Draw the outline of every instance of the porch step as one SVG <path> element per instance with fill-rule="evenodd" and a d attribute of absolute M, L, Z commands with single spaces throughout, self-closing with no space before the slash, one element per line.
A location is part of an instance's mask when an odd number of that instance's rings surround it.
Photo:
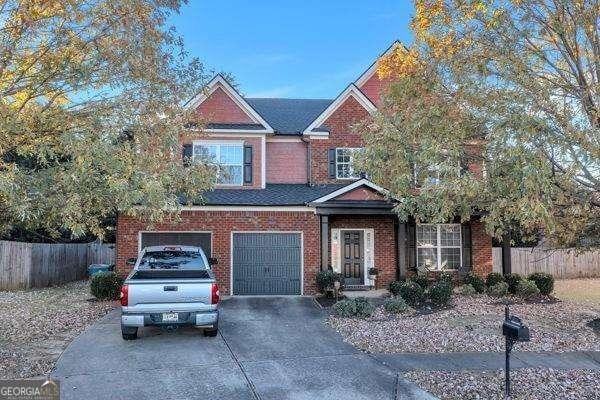
<path fill-rule="evenodd" d="M 375 287 L 367 285 L 346 285 L 344 289 L 344 291 L 366 291 L 371 290 Z"/>

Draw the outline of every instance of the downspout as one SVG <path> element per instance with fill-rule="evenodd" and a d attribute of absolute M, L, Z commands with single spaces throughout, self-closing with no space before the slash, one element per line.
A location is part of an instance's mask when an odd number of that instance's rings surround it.
<path fill-rule="evenodd" d="M 311 141 L 303 136 L 301 136 L 301 141 L 305 143 L 307 143 L 307 182 L 308 186 L 313 186 L 312 182 L 311 171 Z"/>

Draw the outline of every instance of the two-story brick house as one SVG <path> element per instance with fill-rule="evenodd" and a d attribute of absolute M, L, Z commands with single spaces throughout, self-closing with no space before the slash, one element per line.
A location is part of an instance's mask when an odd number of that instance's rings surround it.
<path fill-rule="evenodd" d="M 243 98 L 221 75 L 216 77 L 188 105 L 210 122 L 198 136 L 182 144 L 185 161 L 203 157 L 219 164 L 221 172 L 216 190 L 203 194 L 203 203 L 183 208 L 180 223 L 162 224 L 149 232 L 143 222 L 120 214 L 117 229 L 117 271 L 127 273 L 126 259 L 135 256 L 142 247 L 154 244 L 175 244 L 198 245 L 219 262 L 214 267 L 223 294 L 240 295 L 314 294 L 316 290 L 315 275 L 319 270 L 331 267 L 344 275 L 348 285 L 369 286 L 374 283 L 368 279 L 368 269 L 376 266 L 380 272 L 375 282 L 377 287 L 387 287 L 389 282 L 405 275 L 418 266 L 430 269 L 447 269 L 484 275 L 492 271 L 492 242 L 479 221 L 433 225 L 399 221 L 392 210 L 393 204 L 386 200 L 386 189 L 358 176 L 352 165 L 354 152 L 362 147 L 361 136 L 352 129 L 355 124 L 366 119 L 376 110 L 386 86 L 378 77 L 375 63 L 332 100 L 313 99 Z"/>

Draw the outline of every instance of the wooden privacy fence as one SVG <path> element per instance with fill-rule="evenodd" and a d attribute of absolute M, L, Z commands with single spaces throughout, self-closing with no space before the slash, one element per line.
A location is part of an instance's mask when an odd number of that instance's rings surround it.
<path fill-rule="evenodd" d="M 87 272 L 87 267 L 91 264 L 113 264 L 115 259 L 114 245 L 110 244 L 88 243 L 64 244 L 27 243 L 7 241 L 0 241 L 0 290 L 8 290 L 50 286 L 77 280 L 85 279 Z"/>
<path fill-rule="evenodd" d="M 539 248 L 511 248 L 511 256 L 512 272 L 526 275 L 536 272 L 545 272 L 551 274 L 556 278 L 600 277 L 600 252 L 588 252 L 580 254 L 576 254 L 574 250 L 555 250 Z M 493 248 L 493 271 L 502 273 L 502 253 L 501 248 Z"/>

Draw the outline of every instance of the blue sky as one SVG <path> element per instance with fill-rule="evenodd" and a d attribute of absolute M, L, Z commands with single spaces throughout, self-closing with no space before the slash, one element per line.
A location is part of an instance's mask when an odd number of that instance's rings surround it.
<path fill-rule="evenodd" d="M 173 16 L 169 22 L 175 26 L 184 39 L 186 47 L 191 55 L 199 57 L 208 68 L 229 72 L 235 77 L 241 91 L 245 96 L 270 97 L 333 98 L 370 65 L 381 52 L 396 39 L 408 44 L 413 40 L 408 25 L 413 12 L 411 0 L 319 0 L 276 0 L 214 0 L 210 1 L 190 0 L 190 4 L 183 6 L 179 15 Z"/>

